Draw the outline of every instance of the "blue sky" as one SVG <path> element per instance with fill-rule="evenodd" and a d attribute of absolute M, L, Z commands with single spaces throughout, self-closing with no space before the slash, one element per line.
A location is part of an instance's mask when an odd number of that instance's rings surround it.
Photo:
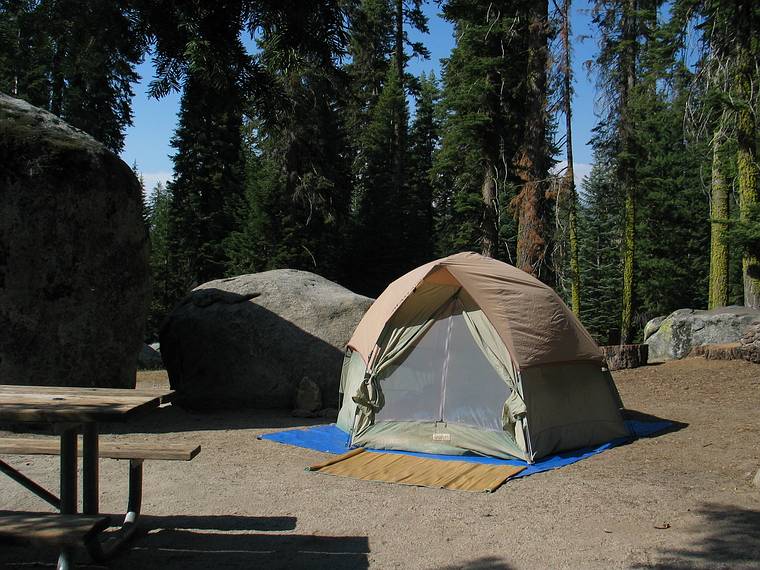
<path fill-rule="evenodd" d="M 137 68 L 142 80 L 134 85 L 134 125 L 128 129 L 122 158 L 130 165 L 136 162 L 145 179 L 146 188 L 150 191 L 157 182 L 169 180 L 172 176 L 171 149 L 169 143 L 175 129 L 180 96 L 176 92 L 158 100 L 148 98 L 146 91 L 153 72 L 150 58 Z M 594 112 L 595 93 L 594 78 L 589 75 L 582 63 L 594 57 L 597 48 L 594 34 L 587 4 L 573 6 L 571 20 L 573 39 L 573 65 L 575 94 L 573 104 L 573 132 L 576 181 L 580 181 L 590 170 L 592 152 L 588 143 L 596 118 Z M 423 42 L 430 50 L 431 56 L 429 60 L 412 59 L 409 64 L 410 73 L 416 74 L 432 71 L 440 78 L 440 59 L 448 56 L 454 44 L 453 30 L 451 25 L 438 16 L 438 5 L 428 0 L 424 10 L 429 18 L 430 35 L 413 35 L 412 39 Z M 564 118 L 560 121 L 561 131 L 564 131 Z M 585 41 L 580 41 L 580 36 L 586 36 Z"/>

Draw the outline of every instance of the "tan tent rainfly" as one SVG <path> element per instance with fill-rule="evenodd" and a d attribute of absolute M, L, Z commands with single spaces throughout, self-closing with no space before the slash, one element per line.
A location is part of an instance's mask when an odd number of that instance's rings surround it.
<path fill-rule="evenodd" d="M 349 341 L 341 377 L 342 402 L 337 425 L 351 435 L 351 445 L 381 449 L 397 449 L 442 454 L 478 453 L 506 458 L 515 457 L 530 461 L 564 450 L 599 444 L 628 434 L 620 413 L 621 403 L 600 348 L 552 288 L 508 264 L 473 253 L 461 253 L 425 264 L 392 282 L 369 309 Z"/>

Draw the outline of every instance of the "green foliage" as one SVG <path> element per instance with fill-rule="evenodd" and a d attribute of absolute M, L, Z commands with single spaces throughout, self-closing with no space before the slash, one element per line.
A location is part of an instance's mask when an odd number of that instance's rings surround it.
<path fill-rule="evenodd" d="M 116 153 L 123 149 L 125 128 L 132 124 L 131 99 L 133 95 L 131 84 L 139 79 L 134 66 L 142 60 L 146 45 L 142 20 L 128 1 L 74 0 L 5 0 L 0 6 L 0 90 L 27 100 L 60 116 L 74 126 L 86 131 Z"/>
<path fill-rule="evenodd" d="M 243 181 L 243 160 L 241 135 L 242 113 L 238 94 L 234 91 L 221 91 L 215 86 L 210 86 L 204 79 L 191 77 L 186 83 L 181 102 L 178 127 L 171 144 L 176 151 L 172 159 L 174 163 L 174 178 L 169 184 L 171 203 L 168 232 L 172 298 L 176 301 L 198 284 L 225 276 L 229 261 L 224 242 L 235 228 L 244 190 Z"/>
<path fill-rule="evenodd" d="M 544 265 L 540 278 L 561 280 L 567 264 L 561 254 L 566 232 L 550 232 L 551 217 L 569 218 L 567 210 L 555 211 L 548 173 L 557 152 L 553 81 L 546 74 L 552 30 L 545 17 L 547 2 L 450 0 L 441 3 L 443 15 L 455 28 L 456 45 L 444 64 L 441 90 L 434 76 L 414 78 L 405 69 L 410 56 L 428 56 L 424 45 L 410 41 L 410 30 L 427 31 L 421 0 L 327 0 L 313 3 L 246 0 L 149 2 L 144 0 L 0 0 L 0 89 L 55 112 L 118 151 L 131 118 L 131 83 L 137 79 L 134 70 L 151 41 L 156 67 L 150 93 L 159 98 L 174 89 L 183 91 L 178 126 L 173 139 L 175 180 L 151 193 L 145 208 L 153 245 L 151 264 L 155 289 L 149 329 L 154 335 L 168 309 L 194 285 L 226 275 L 288 267 L 314 271 L 374 296 L 394 278 L 431 258 L 465 250 L 485 251 L 505 261 Z M 706 195 L 711 163 L 710 138 L 718 132 L 725 140 L 725 186 L 733 188 L 730 220 L 730 302 L 742 301 L 742 259 L 758 259 L 760 212 L 756 205 L 756 97 L 758 40 L 748 32 L 760 13 L 757 7 L 718 0 L 598 0 L 592 9 L 601 45 L 595 64 L 601 98 L 601 118 L 594 135 L 595 165 L 584 185 L 577 213 L 583 295 L 581 318 L 598 340 L 606 342 L 623 312 L 638 331 L 647 319 L 683 307 L 705 305 L 710 224 Z M 703 54 L 695 68 L 685 56 L 687 30 L 701 35 Z M 255 38 L 257 50 L 248 51 L 243 34 Z M 720 117 L 728 117 L 726 128 L 716 126 Z M 411 125 L 408 103 L 416 101 Z"/>
<path fill-rule="evenodd" d="M 485 233 L 496 230 L 498 241 L 495 257 L 508 260 L 513 257 L 516 228 L 509 206 L 517 181 L 512 166 L 522 138 L 522 127 L 526 105 L 524 96 L 526 60 L 524 48 L 527 32 L 520 3 L 503 1 L 486 4 L 472 0 L 455 0 L 444 5 L 444 17 L 454 23 L 457 42 L 449 58 L 444 61 L 442 105 L 441 147 L 435 157 L 433 167 L 435 215 L 435 251 L 440 256 L 464 250 L 480 251 Z M 489 170 L 495 179 L 496 192 L 495 221 L 488 218 L 487 207 L 482 198 L 482 186 Z"/>
<path fill-rule="evenodd" d="M 655 316 L 663 315 L 684 307 L 702 307 L 707 305 L 709 262 L 709 210 L 700 165 L 709 160 L 709 152 L 704 144 L 690 143 L 683 137 L 683 120 L 688 94 L 689 76 L 675 77 L 669 89 L 654 90 L 642 89 L 636 93 L 631 103 L 635 124 L 635 145 L 640 150 L 637 162 L 638 205 L 642 214 L 638 218 L 636 231 L 638 239 L 636 292 L 639 328 Z"/>
<path fill-rule="evenodd" d="M 180 0 L 169 2 L 154 2 L 146 0 L 135 0 L 139 5 L 155 44 L 154 58 L 156 75 L 151 84 L 151 95 L 161 97 L 172 91 L 180 90 L 189 76 L 202 77 L 209 85 L 235 87 L 239 93 L 254 100 L 259 113 L 272 120 L 287 102 L 278 97 L 277 78 L 270 74 L 271 69 L 285 69 L 298 65 L 303 54 L 308 54 L 312 61 L 327 67 L 344 52 L 347 39 L 344 23 L 346 15 L 342 0 L 326 0 L 305 3 L 298 0 L 282 0 L 275 2 L 256 0 L 223 0 L 212 2 L 199 2 L 195 0 Z M 244 32 L 273 48 L 266 51 L 270 61 L 264 62 L 256 55 L 248 54 L 242 40 Z"/>
<path fill-rule="evenodd" d="M 362 0 L 350 5 L 348 12 L 351 24 L 349 52 L 352 61 L 345 66 L 348 82 L 344 111 L 348 150 L 351 157 L 351 231 L 346 250 L 347 284 L 356 291 L 376 296 L 390 281 L 428 258 L 431 250 L 429 229 L 430 223 L 430 206 L 429 163 L 436 136 L 433 122 L 435 87 L 421 85 L 406 73 L 405 66 L 411 54 L 427 58 L 427 50 L 418 43 L 410 42 L 407 31 L 411 28 L 426 32 L 427 20 L 421 10 L 421 0 Z M 421 114 L 412 140 L 409 135 L 407 90 L 419 96 Z"/>
<path fill-rule="evenodd" d="M 405 160 L 406 148 L 399 148 L 398 130 L 406 128 L 408 117 L 406 98 L 402 85 L 394 67 L 389 67 L 384 87 L 370 114 L 370 121 L 360 136 L 359 143 L 362 150 L 362 156 L 355 175 L 353 225 L 350 273 L 353 277 L 352 284 L 355 290 L 365 294 L 378 295 L 388 283 L 413 267 L 411 258 L 404 239 L 411 220 L 409 208 L 409 190 Z"/>
<path fill-rule="evenodd" d="M 169 187 L 172 195 L 169 231 L 172 290 L 176 299 L 197 284 L 241 270 L 258 270 L 285 265 L 314 268 L 303 258 L 319 259 L 319 270 L 331 276 L 338 255 L 325 252 L 325 241 L 334 241 L 335 230 L 332 224 L 346 200 L 337 196 L 346 188 L 332 168 L 340 169 L 340 160 L 333 160 L 340 135 L 335 135 L 333 104 L 325 84 L 332 89 L 330 73 L 335 57 L 342 53 L 346 39 L 343 28 L 343 12 L 338 2 L 325 1 L 307 6 L 290 2 L 268 3 L 234 0 L 211 3 L 181 1 L 167 5 L 145 4 L 146 17 L 156 44 L 156 77 L 150 88 L 156 97 L 183 86 L 179 125 L 173 141 L 175 178 Z M 249 137 L 259 148 L 244 149 L 242 135 L 244 111 L 258 130 Z M 244 30 L 256 38 L 261 50 L 255 54 L 248 54 L 241 40 Z"/>
<path fill-rule="evenodd" d="M 710 227 L 705 172 L 709 172 L 711 157 L 706 137 L 694 136 L 698 129 L 684 130 L 684 117 L 693 116 L 697 103 L 713 97 L 706 89 L 694 90 L 694 77 L 680 59 L 679 50 L 683 50 L 689 11 L 679 2 L 669 14 L 661 11 L 658 1 L 621 2 L 613 0 L 596 4 L 595 19 L 601 31 L 601 49 L 596 64 L 600 87 L 605 97 L 607 113 L 600 122 L 595 145 L 597 156 L 606 156 L 620 186 L 628 188 L 636 208 L 633 276 L 631 337 L 641 330 L 648 319 L 680 308 L 707 306 Z M 633 78 L 625 76 L 624 71 L 632 61 Z M 715 112 L 708 110 L 707 115 L 714 118 Z"/>
<path fill-rule="evenodd" d="M 746 218 L 742 220 L 737 218 L 731 221 L 728 231 L 728 241 L 731 246 L 737 248 L 741 252 L 756 257 L 760 257 L 760 204 L 756 204 L 748 208 Z"/>
<path fill-rule="evenodd" d="M 584 179 L 579 195 L 578 216 L 579 254 L 584 296 L 580 317 L 583 324 L 600 344 L 608 344 L 610 337 L 618 336 L 613 331 L 619 331 L 619 318 L 621 307 L 622 285 L 622 237 L 624 196 L 614 176 L 614 171 L 610 161 L 598 152 L 590 175 Z"/>
<path fill-rule="evenodd" d="M 350 198 L 350 180 L 344 129 L 336 108 L 337 94 L 333 71 L 314 69 L 283 75 L 284 89 L 291 103 L 291 111 L 275 126 L 263 126 L 260 122 L 247 125 L 247 148 L 246 205 L 242 215 L 242 227 L 232 235 L 227 245 L 231 260 L 230 272 L 235 273 L 257 271 L 285 267 L 312 271 L 332 279 L 342 278 L 344 242 Z"/>
<path fill-rule="evenodd" d="M 52 42 L 46 20 L 36 0 L 3 0 L 0 4 L 0 91 L 23 99 L 38 107 L 47 108 L 49 104 L 50 82 L 49 69 L 52 56 Z"/>
<path fill-rule="evenodd" d="M 147 198 L 145 209 L 151 245 L 150 262 L 150 268 L 152 280 L 152 296 L 146 331 L 146 340 L 157 340 L 159 331 L 163 321 L 173 307 L 174 299 L 170 288 L 169 253 L 169 221 L 171 202 L 171 196 L 165 185 L 159 181 Z"/>
<path fill-rule="evenodd" d="M 405 240 L 410 254 L 410 265 L 417 266 L 433 259 L 433 182 L 431 178 L 434 155 L 439 143 L 440 134 L 440 122 L 437 111 L 440 93 L 435 76 L 432 71 L 428 77 L 422 76 L 418 79 L 419 93 L 417 99 L 414 120 L 410 128 L 409 143 L 408 178 L 409 182 L 409 218 Z"/>
<path fill-rule="evenodd" d="M 346 119 L 351 132 L 363 128 L 367 124 L 370 110 L 376 102 L 387 74 L 394 45 L 393 28 L 393 10 L 388 0 L 365 0 L 350 3 L 348 13 L 351 22 L 349 52 L 351 62 L 344 67 L 350 81 L 351 89 L 347 97 Z"/>

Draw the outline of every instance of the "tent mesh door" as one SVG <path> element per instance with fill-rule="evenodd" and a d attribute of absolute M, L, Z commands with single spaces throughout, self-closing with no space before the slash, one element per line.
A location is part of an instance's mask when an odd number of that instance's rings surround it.
<path fill-rule="evenodd" d="M 431 327 L 404 359 L 388 369 L 380 380 L 385 399 L 385 407 L 377 413 L 375 421 L 442 421 L 470 426 L 491 431 L 502 431 L 502 408 L 511 391 L 485 357 L 474 341 L 457 302 L 454 314 L 448 312 Z"/>

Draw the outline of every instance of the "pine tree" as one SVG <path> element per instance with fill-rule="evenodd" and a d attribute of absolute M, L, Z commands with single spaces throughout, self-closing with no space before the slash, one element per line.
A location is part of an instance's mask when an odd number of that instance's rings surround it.
<path fill-rule="evenodd" d="M 173 307 L 174 300 L 170 287 L 168 228 L 171 202 L 171 196 L 167 188 L 163 183 L 158 182 L 147 198 L 146 210 L 149 234 L 151 244 L 150 267 L 152 286 L 152 296 L 146 331 L 146 339 L 157 339 L 159 330 L 163 321 Z"/>
<path fill-rule="evenodd" d="M 408 186 L 406 172 L 398 161 L 402 155 L 396 147 L 397 143 L 398 121 L 403 121 L 405 127 L 408 113 L 405 94 L 395 68 L 390 66 L 385 84 L 376 104 L 372 110 L 369 123 L 361 137 L 363 160 L 358 171 L 355 203 L 352 259 L 359 264 L 351 272 L 354 277 L 353 288 L 363 294 L 376 295 L 382 291 L 389 282 L 412 268 L 412 260 L 404 240 L 410 218 L 407 199 Z M 374 260 L 371 264 L 364 263 L 368 259 Z"/>
<path fill-rule="evenodd" d="M 730 250 L 727 233 L 730 216 L 730 196 L 725 166 L 726 157 L 724 152 L 725 146 L 724 130 L 726 123 L 726 113 L 722 112 L 713 136 L 712 149 L 710 204 L 711 208 L 710 215 L 711 234 L 710 245 L 710 263 L 708 303 L 708 308 L 713 309 L 729 305 L 729 272 Z"/>
<path fill-rule="evenodd" d="M 244 168 L 242 134 L 244 110 L 269 129 L 290 112 L 291 99 L 283 96 L 283 78 L 280 70 L 299 67 L 299 54 L 308 54 L 311 65 L 330 68 L 345 44 L 344 13 L 338 0 L 295 6 L 285 3 L 266 4 L 251 0 L 227 0 L 213 3 L 177 2 L 169 5 L 145 3 L 143 9 L 156 43 L 156 77 L 151 84 L 151 92 L 156 98 L 181 87 L 183 91 L 178 129 L 173 140 L 175 177 L 170 186 L 172 201 L 169 231 L 172 290 L 177 297 L 198 283 L 222 276 L 242 263 L 249 263 L 256 256 L 239 248 L 248 238 L 251 223 L 244 214 Z M 244 29 L 271 48 L 254 55 L 248 54 L 241 38 Z M 292 73 L 285 82 L 299 80 Z M 298 172 L 286 171 L 288 178 Z"/>
<path fill-rule="evenodd" d="M 286 267 L 313 271 L 332 279 L 342 278 L 350 193 L 350 162 L 347 155 L 345 131 L 337 106 L 339 81 L 335 78 L 335 69 L 328 73 L 319 69 L 290 69 L 281 76 L 282 95 L 291 103 L 288 113 L 282 114 L 277 124 L 252 123 L 247 126 L 247 205 L 242 216 L 243 226 L 229 239 L 228 250 L 232 258 L 231 271 L 236 273 Z"/>
<path fill-rule="evenodd" d="M 406 229 L 405 241 L 411 253 L 410 262 L 413 266 L 418 266 L 433 258 L 433 188 L 432 179 L 433 157 L 439 143 L 440 123 L 437 110 L 440 93 L 435 75 L 431 72 L 427 77 L 423 75 L 418 79 L 419 87 L 414 119 L 410 130 L 409 167 L 409 207 L 410 219 Z"/>
<path fill-rule="evenodd" d="M 734 170 L 730 156 L 735 153 L 734 144 L 735 132 L 730 103 L 727 97 L 729 77 L 727 66 L 723 66 L 719 34 L 703 33 L 701 40 L 702 51 L 691 86 L 692 95 L 689 102 L 691 110 L 687 115 L 686 128 L 688 137 L 697 142 L 703 142 L 709 139 L 710 155 L 710 258 L 708 304 L 709 310 L 730 304 L 731 274 L 730 270 L 732 253 L 727 234 L 731 216 L 731 193 L 728 189 L 732 183 L 729 172 Z M 695 14 L 690 1 L 676 3 L 676 14 L 680 15 L 682 29 L 694 24 L 695 18 L 700 17 L 699 11 Z"/>
<path fill-rule="evenodd" d="M 557 199 L 557 208 L 564 217 L 566 211 L 568 227 L 569 258 L 571 289 L 571 306 L 575 316 L 580 316 L 581 306 L 581 287 L 578 245 L 577 196 L 574 177 L 573 139 L 572 132 L 572 99 L 573 95 L 572 82 L 571 49 L 571 24 L 570 20 L 571 0 L 564 0 L 560 12 L 561 23 L 560 32 L 562 47 L 560 62 L 561 74 L 561 97 L 562 111 L 565 116 L 565 126 L 566 170 Z"/>
<path fill-rule="evenodd" d="M 598 25 L 600 33 L 600 51 L 595 62 L 599 80 L 598 84 L 607 102 L 607 116 L 603 118 L 605 128 L 598 140 L 606 139 L 605 144 L 613 149 L 613 162 L 618 182 L 625 195 L 622 308 L 621 313 L 621 342 L 632 342 L 634 333 L 634 294 L 635 288 L 637 207 L 639 187 L 636 169 L 639 150 L 635 145 L 635 120 L 633 112 L 633 101 L 637 96 L 646 97 L 650 96 L 656 82 L 638 86 L 642 40 L 647 41 L 651 31 L 648 26 L 655 17 L 660 0 L 599 0 L 594 7 L 594 22 Z"/>
<path fill-rule="evenodd" d="M 583 180 L 578 211 L 580 267 L 587 302 L 583 304 L 580 317 L 584 325 L 600 344 L 615 342 L 618 336 L 622 294 L 622 237 L 624 197 L 614 174 L 614 166 L 603 151 L 597 151 L 590 175 Z"/>
<path fill-rule="evenodd" d="M 0 13 L 0 89 L 25 99 L 58 115 L 74 126 L 86 131 L 116 153 L 123 149 L 125 128 L 132 124 L 131 100 L 133 96 L 131 85 L 139 79 L 134 67 L 141 61 L 147 45 L 141 18 L 135 9 L 125 0 L 107 2 L 95 0 L 6 0 Z"/>
<path fill-rule="evenodd" d="M 522 142 L 516 160 L 517 172 L 521 183 L 519 191 L 511 203 L 517 212 L 518 223 L 516 267 L 538 277 L 544 264 L 548 245 L 546 224 L 547 212 L 546 197 L 549 166 L 549 151 L 547 147 L 547 106 L 548 92 L 547 81 L 549 24 L 548 19 L 548 0 L 529 2 L 527 38 L 527 58 L 524 96 L 526 104 Z M 487 193 L 484 185 L 484 200 L 492 198 L 495 194 L 491 189 Z"/>
<path fill-rule="evenodd" d="M 351 87 L 347 104 L 347 119 L 350 147 L 355 157 L 353 165 L 352 226 L 351 251 L 348 257 L 355 266 L 348 267 L 349 285 L 356 291 L 372 295 L 378 294 L 391 280 L 412 268 L 425 253 L 415 249 L 426 245 L 405 243 L 420 206 L 420 197 L 413 194 L 416 188 L 411 185 L 409 156 L 410 149 L 406 95 L 413 81 L 406 73 L 406 65 L 410 55 L 428 56 L 422 44 L 409 42 L 407 31 L 410 26 L 427 33 L 427 20 L 421 10 L 421 0 L 363 0 L 352 11 L 350 52 L 352 61 L 347 70 Z M 368 271 L 364 261 L 372 256 L 376 261 Z"/>
<path fill-rule="evenodd" d="M 617 158 L 617 168 L 619 180 L 625 192 L 625 221 L 624 246 L 623 291 L 621 327 L 621 343 L 627 343 L 632 341 L 635 252 L 636 202 L 636 186 L 635 159 L 632 138 L 633 125 L 629 104 L 629 100 L 635 85 L 637 48 L 636 37 L 636 0 L 623 0 L 621 19 L 621 56 L 622 72 L 619 91 L 620 103 L 619 111 L 620 115 L 619 132 L 620 151 Z"/>
<path fill-rule="evenodd" d="M 351 62 L 344 67 L 350 83 L 345 112 L 349 133 L 359 133 L 369 122 L 370 114 L 382 90 L 389 66 L 394 65 L 405 88 L 415 82 L 406 72 L 406 66 L 410 57 L 429 57 L 428 51 L 421 43 L 409 41 L 408 31 L 410 27 L 422 33 L 428 33 L 427 19 L 421 9 L 422 0 L 357 0 L 347 3 L 347 14 L 350 25 L 350 37 L 348 51 Z M 356 139 L 354 145 L 357 151 L 361 151 Z"/>
<path fill-rule="evenodd" d="M 637 164 L 638 205 L 646 215 L 637 220 L 637 275 L 635 293 L 637 301 L 638 326 L 642 326 L 647 320 L 683 307 L 701 307 L 707 305 L 707 291 L 709 226 L 701 221 L 709 219 L 708 207 L 700 177 L 700 163 L 707 152 L 703 145 L 687 141 L 683 134 L 683 122 L 690 78 L 687 70 L 679 70 L 677 77 L 669 78 L 666 74 L 658 73 L 661 88 L 655 92 L 639 93 L 631 105 L 636 124 L 633 143 L 641 150 Z"/>
<path fill-rule="evenodd" d="M 0 90 L 15 97 L 23 99 L 38 107 L 49 108 L 50 80 L 48 71 L 52 48 L 50 35 L 46 31 L 46 22 L 36 0 L 4 0 L 0 5 Z"/>
<path fill-rule="evenodd" d="M 527 100 L 524 81 L 527 69 L 527 20 L 520 4 L 513 2 L 493 2 L 488 5 L 472 0 L 453 0 L 444 5 L 443 16 L 454 24 L 456 44 L 450 56 L 444 63 L 442 106 L 444 115 L 441 131 L 441 147 L 434 160 L 436 248 L 438 254 L 443 255 L 467 249 L 476 250 L 499 259 L 514 260 L 514 236 L 518 232 L 507 208 L 519 181 L 514 174 L 515 158 L 523 140 Z"/>
<path fill-rule="evenodd" d="M 756 211 L 760 206 L 760 179 L 757 150 L 756 86 L 759 79 L 758 66 L 760 59 L 760 7 L 753 1 L 738 1 L 735 8 L 735 33 L 736 64 L 734 72 L 735 93 L 737 100 L 737 121 L 736 125 L 738 184 L 740 199 L 740 220 L 746 224 L 752 222 Z M 760 258 L 751 250 L 745 249 L 742 260 L 744 287 L 744 304 L 748 307 L 760 309 Z"/>
<path fill-rule="evenodd" d="M 760 27 L 760 8 L 756 3 L 744 1 L 706 0 L 699 2 L 683 0 L 675 3 L 674 12 L 682 14 L 683 27 L 690 25 L 701 33 L 702 55 L 692 89 L 699 95 L 690 117 L 690 127 L 699 134 L 710 133 L 712 145 L 711 167 L 712 171 L 711 222 L 712 228 L 710 290 L 710 307 L 736 301 L 733 280 L 736 253 L 742 256 L 743 299 L 746 306 L 760 306 L 760 259 L 747 250 L 742 250 L 740 243 L 730 244 L 731 225 L 751 222 L 753 206 L 760 201 L 757 160 L 756 90 L 751 86 L 758 81 L 757 62 L 760 58 L 760 43 L 757 38 L 757 31 Z M 739 189 L 738 220 L 734 221 L 726 185 L 733 185 Z"/>
<path fill-rule="evenodd" d="M 707 302 L 709 227 L 694 220 L 709 220 L 701 173 L 709 158 L 708 146 L 702 136 L 696 136 L 692 127 L 684 131 L 697 100 L 705 98 L 705 93 L 694 89 L 694 78 L 682 57 L 686 38 L 682 6 L 675 6 L 669 15 L 660 11 L 658 2 L 624 0 L 597 5 L 596 20 L 602 30 L 602 48 L 597 62 L 601 85 L 607 98 L 609 114 L 600 125 L 595 145 L 606 150 L 625 198 L 625 220 L 621 229 L 623 240 L 622 340 L 629 343 L 648 319 L 684 307 L 699 307 Z M 636 210 L 647 213 L 637 217 Z"/>
<path fill-rule="evenodd" d="M 170 246 L 169 264 L 171 275 L 171 290 L 175 301 L 197 285 L 225 275 L 229 261 L 224 243 L 236 226 L 236 213 L 241 205 L 243 193 L 243 161 L 241 145 L 242 107 L 236 90 L 221 90 L 218 85 L 211 85 L 203 78 L 190 77 L 186 82 L 181 101 L 178 126 L 171 143 L 176 152 L 172 158 L 174 165 L 174 179 L 168 184 L 171 195 L 171 211 L 168 228 L 168 239 Z"/>
<path fill-rule="evenodd" d="M 348 13 L 350 24 L 349 54 L 352 61 L 345 67 L 350 87 L 347 97 L 345 112 L 346 120 L 353 152 L 357 154 L 357 164 L 361 161 L 361 148 L 359 142 L 359 135 L 368 124 L 370 111 L 376 103 L 387 75 L 394 44 L 393 23 L 393 13 L 388 0 L 363 0 L 349 4 Z"/>

